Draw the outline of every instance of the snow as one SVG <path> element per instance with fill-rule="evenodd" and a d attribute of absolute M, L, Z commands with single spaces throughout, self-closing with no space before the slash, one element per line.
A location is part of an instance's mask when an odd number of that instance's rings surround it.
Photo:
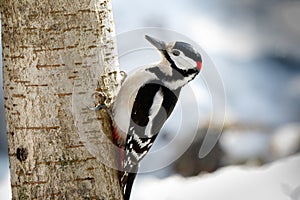
<path fill-rule="evenodd" d="M 300 200 L 300 175 L 299 171 L 300 167 L 300 154 L 284 159 L 283 159 L 266 166 L 251 168 L 249 167 L 233 166 L 223 168 L 212 174 L 205 174 L 190 178 L 185 178 L 177 176 L 173 176 L 166 179 L 159 179 L 147 176 L 139 176 L 138 180 L 133 189 L 132 199 L 135 200 L 172 200 L 180 200 L 184 199 L 195 200 L 203 199 L 208 200 L 218 200 L 222 199 L 239 200 L 241 199 L 246 200 L 265 200 L 269 199 L 276 200 Z"/>
<path fill-rule="evenodd" d="M 300 175 L 299 171 L 300 165 L 300 154 L 279 160 L 269 165 L 258 167 L 231 166 L 220 169 L 214 173 L 210 174 L 200 174 L 199 176 L 190 178 L 185 178 L 178 176 L 174 176 L 164 179 L 160 179 L 148 176 L 138 176 L 137 180 L 134 186 L 132 194 L 132 200 L 183 200 L 181 199 L 196 200 L 202 199 L 209 200 L 218 200 L 222 199 L 239 200 L 241 199 L 246 200 L 266 200 L 270 199 L 275 200 L 300 200 Z M 2 180 L 0 182 L 0 192 L 2 200 L 7 200 L 11 199 L 11 192 L 8 175 Z"/>
<path fill-rule="evenodd" d="M 6 176 L 5 179 L 1 180 L 0 181 L 0 190 L 1 198 L 2 200 L 6 200 L 11 199 L 11 192 L 10 183 L 9 176 Z"/>
<path fill-rule="evenodd" d="M 254 130 L 248 131 L 244 130 L 242 131 L 234 130 L 236 131 L 230 130 L 232 131 L 224 131 L 219 141 L 222 149 L 226 154 L 229 157 L 233 158 L 237 160 L 247 160 L 253 158 L 261 158 L 265 157 L 266 152 L 268 152 L 269 141 L 270 136 L 259 131 L 252 131 Z"/>
<path fill-rule="evenodd" d="M 290 155 L 299 151 L 300 141 L 300 125 L 291 123 L 283 126 L 276 130 L 272 138 L 270 146 L 271 149 L 274 157 L 284 157 Z"/>
<path fill-rule="evenodd" d="M 4 155 L 0 154 L 0 189 L 0 195 L 1 195 L 0 199 L 3 200 L 11 199 L 11 192 L 9 176 L 9 170 L 8 157 L 4 157 L 2 156 Z"/>

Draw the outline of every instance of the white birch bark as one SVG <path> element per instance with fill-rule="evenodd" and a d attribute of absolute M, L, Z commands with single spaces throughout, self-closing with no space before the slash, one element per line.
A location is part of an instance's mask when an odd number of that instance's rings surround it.
<path fill-rule="evenodd" d="M 116 69 L 116 65 L 111 70 L 111 64 L 116 57 L 115 44 L 113 40 L 114 28 L 112 17 L 111 1 L 107 0 L 52 0 L 48 1 L 40 0 L 1 0 L 2 37 L 3 53 L 3 80 L 9 151 L 12 194 L 12 199 L 122 199 L 117 172 L 98 161 L 88 150 L 80 139 L 72 111 L 72 103 L 74 99 L 74 86 L 84 79 L 87 85 L 103 72 Z M 106 112 L 101 112 L 98 116 L 100 133 L 110 136 L 110 121 Z M 98 153 L 105 156 L 106 160 L 113 161 L 114 157 L 108 148 L 100 148 Z M 77 87 L 77 92 L 85 92 L 83 87 Z"/>

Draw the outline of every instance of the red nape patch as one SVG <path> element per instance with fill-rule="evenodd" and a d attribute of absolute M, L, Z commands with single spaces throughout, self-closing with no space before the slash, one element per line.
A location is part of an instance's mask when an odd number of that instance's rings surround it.
<path fill-rule="evenodd" d="M 202 62 L 198 61 L 197 63 L 197 67 L 199 71 L 202 69 Z"/>
<path fill-rule="evenodd" d="M 118 143 L 121 138 L 119 134 L 117 129 L 115 128 L 113 128 L 113 137 L 114 143 L 118 145 Z"/>

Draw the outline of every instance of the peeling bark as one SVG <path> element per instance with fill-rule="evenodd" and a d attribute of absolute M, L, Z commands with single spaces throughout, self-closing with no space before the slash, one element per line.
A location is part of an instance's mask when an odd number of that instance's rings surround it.
<path fill-rule="evenodd" d="M 1 0 L 3 60 L 3 80 L 8 139 L 12 194 L 12 199 L 122 199 L 117 172 L 98 161 L 86 148 L 84 144 L 80 139 L 74 123 L 74 117 L 72 113 L 72 101 L 75 82 L 84 78 L 86 82 L 106 71 L 117 69 L 117 66 L 111 66 L 116 56 L 115 44 L 113 40 L 114 29 L 112 15 L 111 4 L 109 0 L 93 0 L 89 1 L 77 0 L 53 0 L 49 1 L 39 0 L 26 0 L 22 1 L 8 0 Z M 102 124 L 99 128 L 108 136 L 111 135 L 109 116 L 103 112 L 98 114 Z M 107 160 L 113 161 L 114 157 L 109 148 L 102 149 L 100 153 L 106 156 Z M 95 74 L 94 68 L 98 70 L 99 74 Z"/>

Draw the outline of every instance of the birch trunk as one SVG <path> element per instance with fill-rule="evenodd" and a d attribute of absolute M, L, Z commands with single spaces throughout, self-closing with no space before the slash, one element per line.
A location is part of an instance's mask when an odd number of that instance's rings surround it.
<path fill-rule="evenodd" d="M 111 70 L 110 65 L 116 56 L 115 49 L 115 44 L 113 40 L 114 28 L 112 18 L 111 2 L 107 0 L 52 0 L 48 1 L 40 0 L 1 0 L 2 35 L 3 55 L 3 74 L 5 106 L 7 126 L 12 194 L 12 199 L 122 199 L 117 172 L 98 161 L 87 149 L 79 137 L 72 111 L 72 101 L 74 94 L 74 85 L 84 79 L 88 83 L 95 75 L 93 69 L 97 68 L 100 73 Z M 102 133 L 110 134 L 110 121 L 107 114 L 101 112 L 96 120 L 101 120 Z M 109 148 L 100 148 L 100 154 L 112 162 L 114 158 Z M 79 88 L 84 93 L 84 87 Z"/>

